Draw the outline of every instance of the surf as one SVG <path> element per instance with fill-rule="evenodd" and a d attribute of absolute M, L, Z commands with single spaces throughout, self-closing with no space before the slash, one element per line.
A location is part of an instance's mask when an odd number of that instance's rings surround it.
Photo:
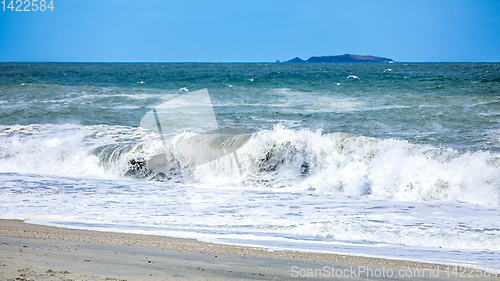
<path fill-rule="evenodd" d="M 374 138 L 342 133 L 324 133 L 320 130 L 290 129 L 280 124 L 269 130 L 261 130 L 252 133 L 227 135 L 225 140 L 219 135 L 198 135 L 193 140 L 193 134 L 182 133 L 162 141 L 159 136 L 136 128 L 105 126 L 109 136 L 103 140 L 99 138 L 99 133 L 104 127 L 84 126 L 67 124 L 57 125 L 1 126 L 2 140 L 0 144 L 0 168 L 5 172 L 27 173 L 96 178 L 132 178 L 136 180 L 167 180 L 188 173 L 192 181 L 203 184 L 208 178 L 237 178 L 240 188 L 263 188 L 321 194 L 335 194 L 351 196 L 369 196 L 406 201 L 428 201 L 459 202 L 492 206 L 500 206 L 500 156 L 492 152 L 465 152 L 412 143 L 403 140 Z M 154 158 L 166 153 L 181 143 L 185 144 L 185 155 L 173 153 L 159 162 Z M 209 147 L 214 140 L 217 145 L 208 150 L 199 151 L 194 159 L 190 148 L 204 146 Z M 149 162 L 156 161 L 157 168 L 145 167 L 133 170 L 140 161 Z M 233 152 L 238 160 L 237 164 L 234 159 Z"/>

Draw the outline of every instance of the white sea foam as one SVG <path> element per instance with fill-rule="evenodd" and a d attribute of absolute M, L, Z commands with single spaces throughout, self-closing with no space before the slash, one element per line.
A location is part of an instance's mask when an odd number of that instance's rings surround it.
<path fill-rule="evenodd" d="M 323 92 L 301 91 L 285 88 L 274 89 L 277 93 L 283 96 L 283 98 L 277 105 L 286 109 L 285 111 L 294 111 L 293 107 L 299 105 L 301 106 L 300 112 L 336 112 L 340 113 L 345 112 L 352 112 L 365 109 L 367 107 L 366 102 L 358 98 L 337 96 L 332 96 Z"/>
<path fill-rule="evenodd" d="M 340 133 L 324 134 L 320 131 L 286 129 L 281 125 L 271 130 L 265 130 L 255 133 L 245 145 L 237 150 L 240 178 L 250 186 L 314 192 L 318 194 L 331 193 L 352 196 L 369 196 L 407 201 L 450 201 L 495 206 L 500 206 L 500 155 L 490 152 L 463 153 L 448 149 L 441 149 L 426 145 L 415 145 L 402 140 L 388 139 L 384 140 Z M 157 135 L 142 130 L 125 127 L 97 126 L 85 127 L 73 125 L 36 125 L 5 127 L 2 131 L 0 169 L 5 172 L 36 173 L 71 176 L 123 176 L 131 159 L 148 159 L 165 150 Z M 230 179 L 234 178 L 234 162 L 222 160 L 195 168 L 192 172 L 199 175 L 199 182 L 212 178 L 206 183 L 224 182 L 223 175 Z M 109 154 L 96 153 L 96 147 L 110 144 L 113 148 L 102 150 Z"/>
<path fill-rule="evenodd" d="M 277 181 L 288 178 L 292 183 L 288 185 L 292 188 L 314 189 L 318 193 L 330 192 L 355 196 L 372 195 L 383 198 L 392 198 L 409 201 L 454 201 L 497 206 L 500 204 L 500 159 L 498 155 L 487 152 L 465 153 L 461 154 L 452 150 L 445 150 L 423 145 L 414 145 L 405 141 L 390 139 L 384 140 L 337 133 L 325 135 L 307 130 L 289 130 L 279 126 L 271 131 L 258 132 L 251 141 L 239 151 L 244 170 L 251 174 L 258 165 L 259 160 L 265 158 L 266 154 L 274 153 L 280 165 L 273 171 Z M 309 175 L 305 177 L 299 172 L 303 162 L 308 165 Z"/>
<path fill-rule="evenodd" d="M 52 134 L 43 136 L 37 136 L 30 138 L 14 136 L 7 140 L 3 139 L 1 145 L 2 150 L 0 164 L 0 169 L 4 172 L 29 173 L 36 173 L 52 175 L 70 175 L 74 176 L 87 175 L 105 175 L 99 167 L 97 158 L 89 155 L 82 144 L 83 132 L 77 131 L 70 132 L 62 133 L 53 132 Z"/>
<path fill-rule="evenodd" d="M 293 249 L 407 258 L 405 251 L 411 251 L 414 259 L 424 261 L 451 261 L 457 251 L 464 257 L 454 263 L 464 264 L 475 260 L 475 264 L 490 266 L 500 261 L 500 225 L 496 222 L 499 215 L 500 157 L 492 152 L 465 153 L 392 139 L 378 139 L 340 133 L 324 134 L 320 131 L 286 129 L 282 126 L 256 132 L 237 152 L 237 159 L 231 153 L 217 160 L 190 168 L 191 181 L 176 179 L 158 182 L 132 179 L 124 177 L 131 159 L 148 159 L 166 151 L 169 145 L 190 137 L 193 133 L 185 133 L 162 142 L 158 135 L 139 128 L 112 126 L 83 126 L 67 124 L 56 125 L 3 126 L 1 132 L 0 160 L 1 208 L 2 217 L 30 219 L 48 224 L 65 225 L 77 222 L 94 229 L 101 227 L 130 232 L 146 232 L 164 235 L 195 236 L 208 241 Z M 372 245 L 386 245 L 383 252 Z M 439 249 L 438 259 L 430 256 Z M 489 260 L 484 260 L 484 253 L 488 253 Z"/>
<path fill-rule="evenodd" d="M 427 261 L 441 263 L 495 267 L 500 264 L 499 183 L 500 174 L 497 85 L 493 76 L 482 79 L 486 72 L 494 73 L 495 65 L 399 65 L 394 74 L 382 75 L 383 68 L 368 65 L 294 66 L 284 64 L 252 65 L 149 65 L 145 73 L 140 65 L 35 65 L 27 69 L 11 68 L 25 74 L 10 77 L 2 89 L 3 122 L 0 126 L 0 218 L 29 219 L 33 222 L 61 226 L 188 237 L 209 241 L 283 249 L 290 249 Z M 217 126 L 247 126 L 254 130 L 253 135 L 234 153 L 219 144 L 207 145 L 212 136 L 196 137 L 188 124 L 175 133 L 168 124 L 161 129 L 171 132 L 162 139 L 155 119 L 148 130 L 134 127 L 149 108 L 163 101 L 172 106 L 180 102 L 178 89 L 185 86 L 191 90 L 209 87 Z M 358 74 L 362 81 L 344 79 L 351 73 Z M 179 109 L 177 117 L 189 117 L 190 113 Z M 61 77 L 59 68 L 67 69 L 68 76 Z M 221 82 L 243 85 L 230 88 Z M 256 75 L 251 85 L 246 81 Z"/>
<path fill-rule="evenodd" d="M 4 218 L 30 219 L 34 222 L 64 226 L 166 235 L 191 236 L 208 241 L 280 248 L 366 255 L 452 263 L 490 266 L 500 263 L 500 226 L 498 222 L 500 157 L 492 152 L 465 153 L 391 139 L 378 139 L 340 133 L 324 134 L 320 131 L 286 129 L 282 126 L 256 132 L 237 152 L 238 164 L 232 154 L 191 168 L 192 182 L 179 179 L 156 181 L 124 177 L 131 159 L 148 159 L 165 151 L 168 146 L 192 135 L 185 133 L 162 142 L 158 135 L 139 128 L 101 125 L 85 126 L 67 124 L 60 125 L 1 126 L 0 167 L 0 212 Z"/>

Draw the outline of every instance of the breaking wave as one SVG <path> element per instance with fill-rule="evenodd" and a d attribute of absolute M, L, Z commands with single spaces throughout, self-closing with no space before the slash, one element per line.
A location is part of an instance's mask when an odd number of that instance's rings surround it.
<path fill-rule="evenodd" d="M 461 152 L 394 139 L 379 139 L 342 133 L 327 134 L 306 129 L 292 130 L 279 125 L 270 130 L 263 130 L 253 133 L 232 134 L 217 136 L 183 133 L 162 141 L 158 136 L 137 128 L 112 126 L 83 126 L 67 125 L 54 125 L 4 126 L 0 128 L 0 172 L 51 174 L 71 177 L 110 178 L 132 178 L 142 180 L 158 180 L 174 184 L 199 184 L 216 185 L 220 183 L 239 189 L 260 188 L 318 194 L 339 194 L 347 196 L 370 196 L 407 201 L 452 201 L 493 206 L 500 206 L 500 155 L 492 152 Z"/>

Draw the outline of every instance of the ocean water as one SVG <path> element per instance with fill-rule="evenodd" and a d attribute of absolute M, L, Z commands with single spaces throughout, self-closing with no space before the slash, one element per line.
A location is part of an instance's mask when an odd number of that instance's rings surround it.
<path fill-rule="evenodd" d="M 242 64 L 179 63 L 167 64 L 113 64 L 1 63 L 0 71 L 0 217 L 56 226 L 194 238 L 212 242 L 265 247 L 271 249 L 289 249 L 391 258 L 476 267 L 494 271 L 500 266 L 500 64 Z"/>

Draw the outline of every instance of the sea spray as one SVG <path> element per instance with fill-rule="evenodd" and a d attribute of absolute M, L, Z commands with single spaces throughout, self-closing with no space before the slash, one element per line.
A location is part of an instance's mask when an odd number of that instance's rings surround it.
<path fill-rule="evenodd" d="M 352 196 L 372 195 L 383 198 L 392 198 L 408 201 L 455 201 L 496 206 L 500 205 L 500 169 L 499 156 L 489 152 L 462 153 L 448 149 L 441 149 L 426 145 L 415 145 L 402 140 L 390 139 L 383 140 L 340 133 L 323 134 L 319 131 L 313 132 L 305 129 L 299 130 L 291 130 L 278 126 L 272 130 L 259 132 L 250 141 L 248 146 L 241 149 L 241 157 L 249 173 L 259 171 L 259 176 L 263 176 L 270 182 L 286 179 L 295 184 L 287 185 L 291 188 L 304 188 L 319 193 L 332 192 Z M 263 165 L 272 169 L 255 169 Z M 268 154 L 280 155 L 276 160 Z M 307 165 L 307 176 L 302 172 Z M 270 172 L 274 174 L 274 178 L 269 177 Z"/>
<path fill-rule="evenodd" d="M 450 149 L 437 148 L 429 145 L 412 144 L 407 141 L 394 139 L 379 139 L 342 133 L 323 133 L 319 130 L 313 131 L 306 129 L 288 129 L 280 124 L 271 130 L 262 130 L 254 133 L 234 154 L 186 168 L 183 176 L 190 176 L 196 183 L 215 185 L 236 180 L 242 188 L 260 188 L 281 189 L 320 194 L 331 193 L 352 196 L 370 196 L 407 201 L 452 201 L 494 206 L 500 206 L 500 156 L 491 152 L 460 152 Z M 138 141 L 127 139 L 124 132 L 134 133 L 134 128 L 122 129 L 115 133 L 115 137 L 108 136 L 109 144 L 96 144 L 97 133 L 102 127 L 67 125 L 25 126 L 21 129 L 3 128 L 3 134 L 9 136 L 3 139 L 0 165 L 4 171 L 23 173 L 34 173 L 69 176 L 118 177 L 125 178 L 130 175 L 131 161 L 146 161 L 165 153 L 171 156 L 165 163 L 175 167 L 178 160 L 172 152 L 176 142 L 192 138 L 192 134 L 181 134 L 163 142 L 149 132 L 149 138 Z M 135 176 L 146 180 L 159 179 L 147 173 L 143 177 Z M 182 174 L 181 170 L 174 172 Z"/>
<path fill-rule="evenodd" d="M 499 165 L 500 141 L 498 64 L 485 63 L 449 64 L 391 64 L 391 73 L 384 73 L 388 65 L 374 64 L 68 64 L 7 64 L 0 65 L 0 213 L 3 218 L 28 219 L 32 222 L 67 227 L 188 237 L 212 242 L 387 258 L 494 268 L 500 264 L 499 241 Z M 217 127 L 243 127 L 253 132 L 246 143 L 235 150 L 216 145 L 209 150 L 200 145 L 194 153 L 180 154 L 189 150 L 176 150 L 176 144 L 201 144 L 213 137 L 188 135 L 200 122 L 188 122 L 184 110 L 178 111 L 180 130 L 176 132 L 171 125 L 161 126 L 168 131 L 163 141 L 159 133 L 141 127 L 141 119 L 159 105 L 188 94 L 178 90 L 185 87 L 192 91 L 208 88 Z M 344 81 L 350 75 L 355 75 L 362 81 Z M 189 158 L 199 152 L 201 159 Z"/>

